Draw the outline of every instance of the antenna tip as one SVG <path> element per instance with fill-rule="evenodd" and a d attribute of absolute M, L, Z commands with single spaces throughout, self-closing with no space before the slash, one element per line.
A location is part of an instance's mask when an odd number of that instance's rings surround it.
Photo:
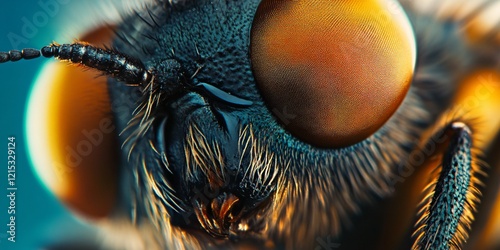
<path fill-rule="evenodd" d="M 8 53 L 4 52 L 0 52 L 0 63 L 4 63 L 5 62 L 10 61 L 10 55 Z"/>

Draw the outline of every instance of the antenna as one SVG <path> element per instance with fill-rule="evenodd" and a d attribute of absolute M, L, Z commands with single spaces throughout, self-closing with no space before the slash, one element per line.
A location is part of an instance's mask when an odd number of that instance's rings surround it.
<path fill-rule="evenodd" d="M 47 58 L 56 58 L 60 60 L 80 64 L 90 68 L 96 69 L 102 72 L 128 84 L 144 86 L 150 82 L 153 76 L 151 72 L 145 69 L 144 65 L 140 62 L 116 51 L 107 49 L 102 49 L 88 44 L 76 42 L 71 44 L 64 44 L 60 45 L 55 43 L 44 47 L 41 50 L 29 48 L 21 50 L 13 50 L 6 52 L 0 52 L 0 63 L 13 62 L 23 59 L 27 60 L 40 57 L 41 55 Z"/>

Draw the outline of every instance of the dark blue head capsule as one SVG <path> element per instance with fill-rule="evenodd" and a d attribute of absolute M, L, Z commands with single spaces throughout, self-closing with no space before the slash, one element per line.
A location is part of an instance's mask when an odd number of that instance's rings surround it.
<path fill-rule="evenodd" d="M 0 54 L 0 63 L 44 56 L 59 58 L 100 70 L 109 76 L 108 84 L 116 127 L 121 133 L 121 207 L 133 223 L 153 225 L 156 242 L 168 248 L 230 246 L 250 241 L 259 247 L 271 240 L 277 247 L 310 248 L 319 236 L 337 236 L 351 213 L 359 211 L 362 202 L 390 193 L 391 172 L 408 156 L 422 132 L 440 112 L 434 96 L 450 97 L 435 88 L 425 88 L 434 84 L 453 84 L 453 78 L 444 82 L 410 82 L 412 61 L 408 60 L 403 64 L 402 81 L 390 81 L 400 59 L 397 55 L 381 56 L 394 51 L 390 46 L 406 42 L 411 44 L 396 51 L 411 51 L 412 36 L 393 28 L 406 21 L 373 15 L 373 7 L 384 7 L 389 1 L 340 1 L 181 0 L 177 1 L 157 1 L 143 11 L 125 18 L 117 28 L 113 49 L 102 49 L 82 43 L 47 46 L 41 50 L 12 51 Z M 349 57 L 361 63 L 346 63 L 330 43 L 350 41 L 355 44 L 368 33 L 370 40 L 361 39 L 362 44 Z M 373 92 L 370 101 L 392 100 L 390 107 L 370 105 L 359 108 Z M 382 82 L 394 84 L 384 88 L 371 83 L 374 75 Z M 363 75 L 363 82 L 376 89 L 364 95 L 365 85 L 356 85 Z M 399 87 L 395 98 L 384 98 L 394 86 Z M 369 24 L 368 20 L 382 21 L 386 30 Z M 366 116 L 374 118 L 376 126 L 366 127 Z M 340 137 L 334 134 L 340 131 L 349 132 Z M 361 65 L 358 74 L 351 70 Z M 283 19 L 282 12 L 293 18 Z M 345 104 L 331 108 L 338 101 Z M 333 96 L 330 91 L 341 89 Z M 281 39 L 275 43 L 275 34 Z M 353 127 L 353 114 L 357 119 Z M 341 120 L 336 112 L 343 113 Z M 410 93 L 405 95 L 410 83 Z"/>
<path fill-rule="evenodd" d="M 162 191 L 151 196 L 149 202 L 137 204 L 143 211 L 153 204 L 162 204 L 169 216 L 169 221 L 161 223 L 171 223 L 185 230 L 199 229 L 217 238 L 239 238 L 243 235 L 257 233 L 262 229 L 255 214 L 268 204 L 285 169 L 278 167 L 271 153 L 264 150 L 267 144 L 256 140 L 258 126 L 268 126 L 272 118 L 268 113 L 255 85 L 249 55 L 251 26 L 259 1 L 193 1 L 188 5 L 149 9 L 149 13 L 139 13 L 124 22 L 118 30 L 119 37 L 114 41 L 114 47 L 134 58 L 139 58 L 154 76 L 152 81 L 141 88 L 129 88 L 110 78 L 109 87 L 119 128 L 123 129 L 124 153 L 123 167 L 126 175 L 137 176 L 140 187 L 137 196 L 156 185 Z M 150 180 L 141 176 L 151 176 Z"/>
<path fill-rule="evenodd" d="M 396 154 L 407 154 L 407 147 L 399 147 L 401 134 L 397 128 L 412 127 L 412 120 L 399 117 L 400 121 L 391 123 L 372 138 L 338 149 L 328 148 L 323 144 L 315 146 L 298 139 L 287 131 L 288 124 L 313 122 L 319 128 L 322 123 L 306 120 L 304 113 L 290 113 L 286 106 L 265 102 L 256 81 L 252 55 L 252 31 L 261 1 L 215 1 L 201 0 L 197 1 L 182 1 L 182 5 L 170 4 L 155 7 L 126 19 L 119 28 L 114 47 L 119 51 L 125 51 L 133 58 L 138 58 L 153 75 L 151 82 L 139 88 L 130 88 L 110 78 L 109 87 L 114 107 L 117 126 L 122 129 L 124 185 L 132 186 L 133 195 L 125 194 L 124 203 L 133 207 L 138 217 L 147 218 L 158 225 L 168 225 L 169 230 L 187 230 L 204 245 L 215 239 L 231 239 L 230 244 L 243 239 L 272 240 L 277 244 L 285 242 L 299 246 L 310 246 L 318 235 L 335 233 L 339 231 L 341 220 L 348 212 L 358 209 L 357 199 L 366 199 L 369 193 L 383 194 L 389 188 L 382 177 L 387 171 L 375 171 L 381 164 L 394 165 L 393 159 L 374 159 L 381 149 L 389 147 Z M 284 92 L 297 94 L 295 88 L 286 88 Z M 299 96 L 292 108 L 304 101 Z M 360 182 L 347 182 L 344 178 L 356 179 Z M 321 116 L 321 111 L 310 109 Z M 301 83 L 295 79 L 294 86 Z"/>

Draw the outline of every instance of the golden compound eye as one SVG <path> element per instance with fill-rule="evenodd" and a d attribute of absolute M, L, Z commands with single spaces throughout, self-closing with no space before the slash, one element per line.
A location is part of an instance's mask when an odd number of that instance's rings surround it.
<path fill-rule="evenodd" d="M 409 88 L 415 64 L 416 53 L 414 35 L 406 16 L 399 4 L 394 1 L 370 0 L 263 0 L 258 9 L 253 23 L 251 35 L 251 57 L 254 74 L 259 88 L 269 109 L 275 112 L 285 112 L 296 117 L 281 123 L 287 130 L 299 139 L 318 147 L 344 147 L 361 141 L 375 132 L 387 121 L 400 105 Z"/>

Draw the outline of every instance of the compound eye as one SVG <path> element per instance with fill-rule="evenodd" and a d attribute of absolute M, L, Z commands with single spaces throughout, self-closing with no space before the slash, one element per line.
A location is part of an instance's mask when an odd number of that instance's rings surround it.
<path fill-rule="evenodd" d="M 416 56 L 414 35 L 405 13 L 397 2 L 384 0 L 263 0 L 257 10 L 253 23 L 251 35 L 251 56 L 253 71 L 258 86 L 269 109 L 279 112 L 285 112 L 296 117 L 281 123 L 285 129 L 301 140 L 317 147 L 335 148 L 349 146 L 365 139 L 375 132 L 392 116 L 403 100 L 411 83 Z"/>

